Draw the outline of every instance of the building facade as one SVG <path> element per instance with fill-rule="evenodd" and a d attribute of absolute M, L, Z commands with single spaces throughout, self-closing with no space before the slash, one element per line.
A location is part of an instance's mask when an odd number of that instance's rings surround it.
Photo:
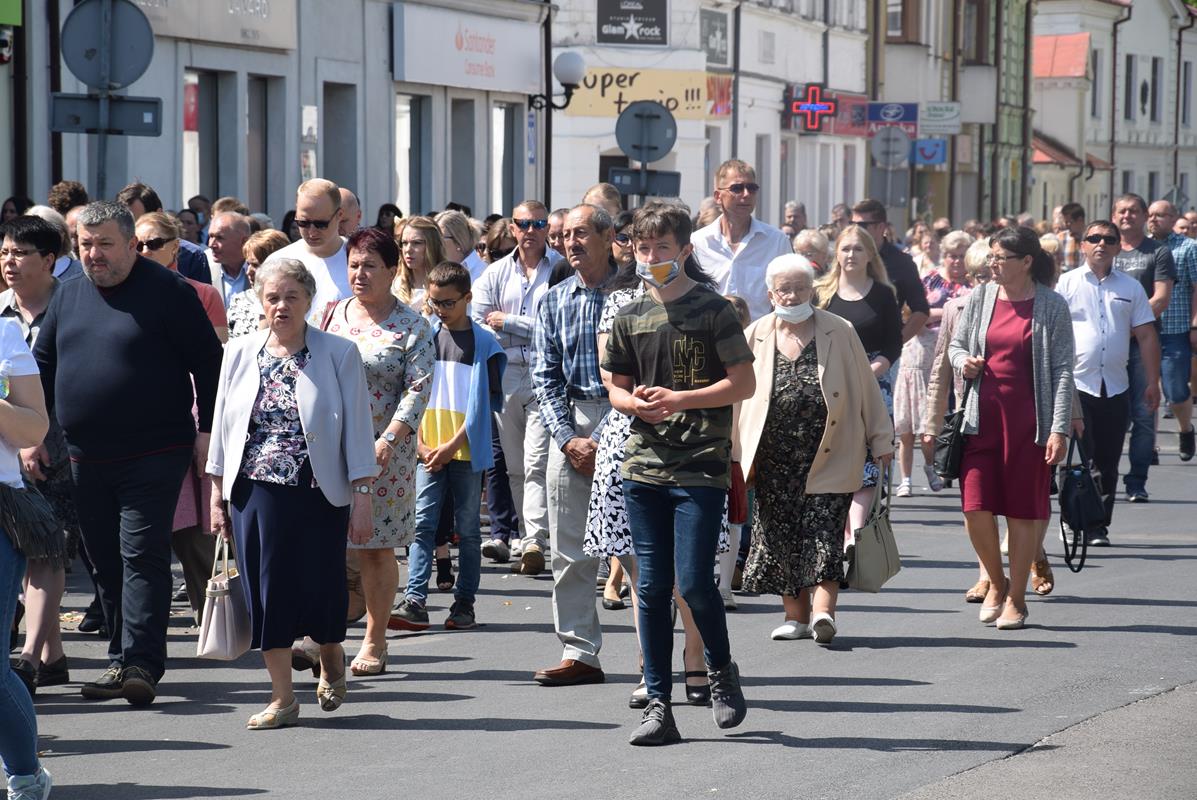
<path fill-rule="evenodd" d="M 1039 0 L 1034 32 L 1044 68 L 1036 70 L 1036 105 L 1042 112 L 1036 126 L 1043 136 L 1065 145 L 1066 153 L 1050 155 L 1038 148 L 1036 172 L 1036 207 L 1049 209 L 1069 199 L 1084 203 L 1090 216 L 1108 216 L 1114 197 L 1132 191 L 1150 200 L 1167 198 L 1183 209 L 1197 208 L 1197 130 L 1194 126 L 1194 64 L 1197 60 L 1197 8 L 1176 0 Z M 1063 46 L 1074 54 L 1068 59 L 1047 60 Z M 1055 75 L 1048 72 L 1078 72 L 1083 37 L 1083 75 Z M 1083 180 L 1071 180 L 1083 169 Z"/>

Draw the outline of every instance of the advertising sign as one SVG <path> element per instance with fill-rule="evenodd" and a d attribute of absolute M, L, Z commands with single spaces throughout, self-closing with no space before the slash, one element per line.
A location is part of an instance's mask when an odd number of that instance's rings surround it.
<path fill-rule="evenodd" d="M 700 37 L 701 45 L 705 52 L 708 66 L 729 66 L 730 34 L 729 15 L 725 12 L 708 9 L 700 9 Z"/>
<path fill-rule="evenodd" d="M 960 102 L 925 102 L 920 104 L 919 115 L 919 132 L 923 135 L 935 136 L 959 134 L 962 126 L 961 107 Z"/>
<path fill-rule="evenodd" d="M 837 92 L 835 96 L 838 106 L 837 111 L 831 126 L 831 132 L 837 135 L 863 138 L 869 135 L 867 116 L 869 101 L 866 95 Z"/>
<path fill-rule="evenodd" d="M 616 117 L 633 101 L 650 100 L 660 102 L 678 119 L 706 119 L 708 108 L 708 74 L 700 71 L 603 68 L 590 68 L 565 112 L 569 116 Z"/>
<path fill-rule="evenodd" d="M 668 0 L 597 0 L 597 43 L 602 44 L 663 46 L 668 44 Z"/>
<path fill-rule="evenodd" d="M 220 3 L 181 2 L 169 0 L 134 0 L 149 20 L 155 35 L 166 37 L 275 49 L 295 49 L 297 45 L 297 21 L 299 12 L 297 0 L 230 0 Z"/>
<path fill-rule="evenodd" d="M 917 139 L 914 146 L 914 164 L 919 165 L 938 165 L 946 163 L 947 157 L 947 140 L 940 138 Z"/>
<path fill-rule="evenodd" d="M 868 130 L 870 137 L 875 136 L 878 130 L 885 127 L 899 127 L 912 139 L 916 137 L 918 132 L 918 103 L 870 102 L 868 107 L 867 118 Z"/>

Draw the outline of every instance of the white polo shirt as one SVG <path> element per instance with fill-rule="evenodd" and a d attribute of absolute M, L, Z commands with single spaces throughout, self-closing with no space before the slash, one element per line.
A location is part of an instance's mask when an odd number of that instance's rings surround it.
<path fill-rule="evenodd" d="M 1055 290 L 1067 301 L 1070 308 L 1076 349 L 1074 378 L 1077 389 L 1093 396 L 1100 396 L 1104 381 L 1107 397 L 1128 391 L 1129 387 L 1127 364 L 1133 327 L 1154 323 L 1155 317 L 1141 283 L 1119 269 L 1112 269 L 1109 275 L 1100 280 L 1086 263 L 1061 275 Z"/>
<path fill-rule="evenodd" d="M 768 297 L 765 274 L 768 265 L 776 256 L 794 253 L 790 239 L 779 229 L 753 218 L 748 233 L 734 252 L 722 232 L 720 225 L 721 217 L 707 226 L 692 233 L 691 240 L 697 260 L 704 271 L 714 279 L 721 294 L 739 296 L 746 300 L 753 320 L 760 318 L 773 309 Z"/>

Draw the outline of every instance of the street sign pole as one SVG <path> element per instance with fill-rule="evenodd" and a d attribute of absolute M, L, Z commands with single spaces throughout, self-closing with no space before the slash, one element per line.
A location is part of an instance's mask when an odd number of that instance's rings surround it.
<path fill-rule="evenodd" d="M 106 198 L 108 129 L 110 122 L 110 91 L 109 87 L 110 77 L 112 10 L 112 0 L 101 0 L 99 46 L 100 87 L 99 92 L 99 129 L 97 137 L 97 162 L 96 193 L 99 198 Z"/>

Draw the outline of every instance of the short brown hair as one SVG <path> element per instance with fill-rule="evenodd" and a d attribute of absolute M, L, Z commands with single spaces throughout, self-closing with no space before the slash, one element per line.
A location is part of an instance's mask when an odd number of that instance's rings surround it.
<path fill-rule="evenodd" d="M 139 182 L 135 182 L 127 185 L 118 192 L 116 196 L 117 201 L 129 207 L 134 200 L 140 202 L 145 212 L 161 211 L 163 206 L 159 197 L 153 188 Z"/>
<path fill-rule="evenodd" d="M 679 246 L 683 247 L 689 243 L 693 227 L 693 222 L 688 213 L 677 204 L 661 201 L 650 201 L 636 210 L 633 219 L 633 239 L 638 240 L 661 237 L 670 234 L 674 236 Z"/>
<path fill-rule="evenodd" d="M 872 221 L 888 222 L 885 205 L 878 200 L 870 198 L 866 198 L 853 205 L 851 210 L 854 215 L 868 215 Z"/>
<path fill-rule="evenodd" d="M 241 201 L 238 198 L 230 196 L 224 196 L 213 202 L 211 206 L 211 217 L 214 218 L 219 214 L 229 212 L 233 212 L 248 217 L 250 214 L 249 208 Z"/>
<path fill-rule="evenodd" d="M 757 181 L 757 175 L 755 169 L 745 161 L 733 158 L 723 162 L 718 168 L 715 175 L 716 186 L 730 173 L 739 173 L 745 175 L 752 181 Z"/>
<path fill-rule="evenodd" d="M 52 186 L 48 195 L 48 205 L 64 215 L 73 207 L 87 204 L 89 200 L 88 194 L 83 184 L 77 181 L 60 181 Z"/>
<path fill-rule="evenodd" d="M 297 190 L 297 195 L 314 196 L 324 195 L 332 202 L 334 211 L 341 208 L 341 199 L 338 185 L 329 180 L 321 178 L 314 178 L 301 183 Z"/>
<path fill-rule="evenodd" d="M 243 258 L 247 260 L 253 259 L 259 265 L 263 264 L 270 255 L 288 245 L 290 241 L 282 231 L 271 229 L 253 233 L 245 242 L 242 249 Z"/>
<path fill-rule="evenodd" d="M 471 291 L 471 278 L 468 269 L 459 263 L 451 261 L 443 261 L 433 268 L 428 276 L 429 287 L 433 285 L 442 288 L 450 287 L 457 289 L 463 296 Z"/>

